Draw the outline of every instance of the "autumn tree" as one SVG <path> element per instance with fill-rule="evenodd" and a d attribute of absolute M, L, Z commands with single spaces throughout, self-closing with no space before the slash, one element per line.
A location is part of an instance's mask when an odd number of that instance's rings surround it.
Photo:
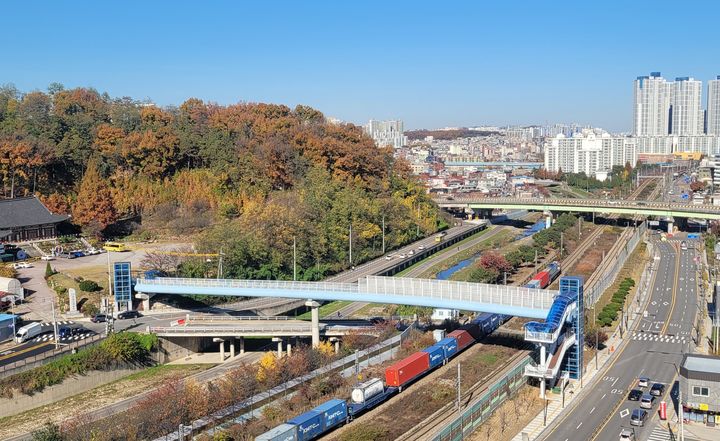
<path fill-rule="evenodd" d="M 117 218 L 111 192 L 106 181 L 99 174 L 96 161 L 93 158 L 88 164 L 86 171 L 80 184 L 77 200 L 72 209 L 73 217 L 73 222 L 85 227 L 96 227 L 96 232 L 100 232 L 109 225 L 113 223 Z"/>
<path fill-rule="evenodd" d="M 505 257 L 497 253 L 493 252 L 486 252 L 481 256 L 479 264 L 485 269 L 498 271 L 499 273 L 512 271 L 513 267 L 505 258 Z"/>

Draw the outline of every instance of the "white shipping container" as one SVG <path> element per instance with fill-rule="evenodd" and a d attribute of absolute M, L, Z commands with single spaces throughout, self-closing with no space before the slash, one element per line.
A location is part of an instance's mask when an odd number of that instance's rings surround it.
<path fill-rule="evenodd" d="M 351 395 L 351 400 L 355 403 L 362 403 L 371 398 L 381 393 L 383 393 L 384 389 L 384 385 L 382 379 L 375 378 L 362 383 L 357 384 L 353 389 Z"/>

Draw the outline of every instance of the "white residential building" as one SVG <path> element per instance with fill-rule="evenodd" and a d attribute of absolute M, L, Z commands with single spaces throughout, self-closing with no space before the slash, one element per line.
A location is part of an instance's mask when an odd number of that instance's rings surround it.
<path fill-rule="evenodd" d="M 673 91 L 671 99 L 670 117 L 671 121 L 671 134 L 681 136 L 689 136 L 700 135 L 704 133 L 704 114 L 702 106 L 702 82 L 691 77 L 677 77 L 674 83 L 666 83 L 673 86 Z"/>
<path fill-rule="evenodd" d="M 633 138 L 636 144 L 637 154 L 662 155 L 668 155 L 677 152 L 699 152 L 705 155 L 713 155 L 720 154 L 720 135 L 710 135 L 698 134 L 700 135 L 684 136 L 669 135 L 663 136 L 650 136 Z"/>
<path fill-rule="evenodd" d="M 561 134 L 551 139 L 545 145 L 544 168 L 549 171 L 556 172 L 560 170 L 564 172 L 577 173 L 583 172 L 589 176 L 593 176 L 598 170 L 608 170 L 617 165 L 623 166 L 627 163 L 634 165 L 636 161 L 635 141 L 633 138 L 612 136 L 606 133 L 599 136 L 591 133 L 586 135 L 577 134 L 569 138 Z"/>
<path fill-rule="evenodd" d="M 364 126 L 364 129 L 367 134 L 374 139 L 378 147 L 392 146 L 394 148 L 400 148 L 408 144 L 408 140 L 404 133 L 403 121 L 399 120 L 380 121 L 374 120 L 370 120 L 368 124 Z"/>
<path fill-rule="evenodd" d="M 649 136 L 668 135 L 670 126 L 669 121 L 673 90 L 672 83 L 668 83 L 660 74 L 660 72 L 653 72 L 648 76 L 638 76 L 634 83 L 634 111 L 633 134 L 637 136 Z"/>
<path fill-rule="evenodd" d="M 707 134 L 710 135 L 720 136 L 720 74 L 715 79 L 708 82 L 707 109 Z"/>

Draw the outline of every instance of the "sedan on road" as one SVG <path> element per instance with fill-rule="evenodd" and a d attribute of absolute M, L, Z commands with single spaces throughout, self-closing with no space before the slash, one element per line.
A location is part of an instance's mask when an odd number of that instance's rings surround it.
<path fill-rule="evenodd" d="M 91 322 L 96 323 L 106 322 L 107 320 L 107 316 L 104 314 L 96 314 L 91 318 Z"/>
<path fill-rule="evenodd" d="M 638 389 L 634 389 L 630 391 L 628 396 L 628 400 L 633 401 L 639 401 L 642 396 L 643 396 L 643 392 Z"/>
<path fill-rule="evenodd" d="M 642 388 L 650 386 L 649 385 L 649 378 L 645 377 L 639 377 L 638 382 L 638 387 Z"/>
<path fill-rule="evenodd" d="M 125 311 L 118 314 L 117 317 L 119 319 L 126 319 L 137 318 L 141 316 L 141 314 L 137 311 L 132 310 L 130 311 Z"/>
<path fill-rule="evenodd" d="M 664 392 L 665 387 L 663 384 L 659 383 L 654 383 L 651 388 L 650 390 L 650 394 L 654 396 L 661 396 Z"/>
<path fill-rule="evenodd" d="M 649 394 L 643 394 L 643 395 L 640 400 L 640 407 L 646 409 L 652 409 L 653 405 L 654 405 L 655 397 Z"/>
<path fill-rule="evenodd" d="M 644 423 L 648 415 L 648 411 L 641 409 L 637 408 L 632 411 L 630 420 L 630 424 L 636 426 L 644 426 Z"/>

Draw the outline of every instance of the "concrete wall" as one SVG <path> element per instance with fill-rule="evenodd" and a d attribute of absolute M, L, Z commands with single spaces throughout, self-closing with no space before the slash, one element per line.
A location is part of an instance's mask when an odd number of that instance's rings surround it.
<path fill-rule="evenodd" d="M 163 364 L 209 349 L 213 351 L 219 351 L 219 347 L 216 343 L 213 347 L 212 338 L 180 337 L 166 338 L 160 337 L 158 351 L 153 355 L 153 359 L 158 363 Z"/>
<path fill-rule="evenodd" d="M 0 398 L 0 417 L 5 417 L 18 414 L 22 412 L 79 394 L 129 375 L 139 370 L 132 367 L 110 371 L 93 371 L 85 375 L 66 379 L 63 383 L 46 388 L 43 392 L 29 396 L 16 392 L 15 397 L 10 399 L 4 398 Z"/>

